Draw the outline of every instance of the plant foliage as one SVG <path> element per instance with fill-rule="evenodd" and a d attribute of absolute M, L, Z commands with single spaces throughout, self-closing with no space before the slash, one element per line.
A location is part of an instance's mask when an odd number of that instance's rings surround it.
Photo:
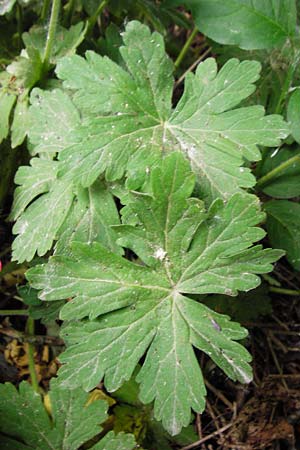
<path fill-rule="evenodd" d="M 107 429 L 134 431 L 139 444 L 148 445 L 153 435 L 160 448 L 193 442 L 196 437 L 190 423 L 193 411 L 201 413 L 205 406 L 205 380 L 198 360 L 202 351 L 232 380 L 247 383 L 252 380 L 251 356 L 240 342 L 248 333 L 239 323 L 272 311 L 265 289 L 250 291 L 260 284 L 259 274 L 267 273 L 284 252 L 258 244 L 265 236 L 264 223 L 271 246 L 285 249 L 288 261 L 299 271 L 299 141 L 299 41 L 297 33 L 295 0 L 227 1 L 212 0 L 120 1 L 70 0 L 61 9 L 59 0 L 53 0 L 49 23 L 46 27 L 49 2 L 6 0 L 0 4 L 0 26 L 7 25 L 6 32 L 0 39 L 0 60 L 4 70 L 0 74 L 0 141 L 3 164 L 0 194 L 1 209 L 7 192 L 4 188 L 17 165 L 15 196 L 9 218 L 14 221 L 12 256 L 27 272 L 28 285 L 17 288 L 29 315 L 27 330 L 34 320 L 41 320 L 46 329 L 59 329 L 67 347 L 58 358 L 62 364 L 49 392 L 50 410 L 46 411 L 41 397 L 26 383 L 21 383 L 18 390 L 8 384 L 0 386 L 4 448 L 70 449 L 129 450 L 135 446 L 133 435 L 106 433 Z M 103 381 L 103 386 L 125 405 L 111 403 L 113 416 L 103 427 L 108 406 L 104 401 L 89 402 L 88 392 Z M 192 18 L 196 26 L 181 51 L 181 37 L 189 34 Z M 167 35 L 175 23 L 179 41 Z M 197 36 L 196 48 L 189 47 L 198 30 L 206 36 Z M 205 37 L 232 47 L 221 47 L 206 41 Z M 191 16 L 175 6 L 182 4 L 191 10 Z M 23 164 L 11 163 L 18 151 Z M 33 16 L 41 18 L 30 28 Z M 118 24 L 125 22 L 124 31 L 120 33 Z M 193 70 L 195 59 L 204 60 Z M 221 58 L 205 58 L 208 52 Z M 62 26 L 56 24 L 60 12 Z M 202 45 L 212 46 L 204 53 Z"/>
<path fill-rule="evenodd" d="M 190 74 L 186 77 L 184 94 L 173 111 L 171 101 L 173 86 L 172 63 L 165 53 L 163 39 L 157 32 L 151 34 L 147 27 L 137 22 L 130 22 L 122 36 L 124 44 L 120 49 L 125 68 L 92 52 L 86 52 L 86 59 L 76 55 L 61 59 L 58 63 L 56 72 L 66 90 L 70 90 L 73 94 L 59 90 L 45 92 L 35 89 L 31 97 L 31 114 L 33 126 L 29 131 L 29 137 L 33 145 L 32 153 L 49 157 L 58 152 L 58 161 L 53 161 L 51 171 L 48 167 L 52 163 L 44 159 L 38 163 L 33 162 L 31 171 L 27 167 L 25 180 L 21 169 L 15 180 L 22 185 L 17 191 L 11 216 L 14 220 L 21 214 L 14 228 L 14 233 L 20 235 L 14 240 L 13 255 L 17 261 L 31 260 L 37 250 L 38 255 L 44 255 L 51 247 L 54 239 L 60 236 L 60 229 L 67 218 L 76 190 L 80 186 L 87 189 L 95 183 L 98 177 L 104 172 L 108 181 L 119 180 L 125 173 L 130 178 L 126 185 L 132 189 L 138 189 L 146 180 L 150 168 L 161 159 L 164 153 L 180 151 L 188 157 L 199 184 L 200 196 L 208 202 L 218 198 L 228 198 L 235 193 L 254 185 L 255 179 L 248 168 L 243 166 L 243 157 L 253 162 L 261 158 L 257 145 L 274 146 L 289 132 L 280 115 L 264 116 L 264 108 L 257 106 L 245 107 L 231 110 L 255 90 L 253 83 L 259 78 L 260 65 L 254 61 L 245 61 L 241 63 L 235 59 L 228 61 L 218 74 L 216 63 L 212 58 L 200 64 L 195 75 Z M 34 170 L 48 171 L 52 179 L 47 183 L 43 182 L 44 177 L 32 174 Z M 42 182 L 36 185 L 35 180 L 37 176 Z M 44 167 L 36 170 L 36 164 Z M 24 189 L 31 192 L 24 195 Z M 32 202 L 38 194 L 38 199 Z"/>
<path fill-rule="evenodd" d="M 100 424 L 107 419 L 107 403 L 102 400 L 87 405 L 89 395 L 81 389 L 70 390 L 62 389 L 56 380 L 52 380 L 49 395 L 51 407 L 51 417 L 49 417 L 41 398 L 28 383 L 22 382 L 19 387 L 19 391 L 11 384 L 7 383 L 0 386 L 0 403 L 1 419 L 0 430 L 3 434 L 1 438 L 1 448 L 6 449 L 24 450 L 28 449 L 45 450 L 78 450 L 82 445 L 101 432 Z M 133 450 L 135 443 L 132 435 L 121 433 L 117 436 L 111 431 L 98 443 L 90 447 L 94 450 Z M 16 416 L 16 407 L 19 411 Z"/>
<path fill-rule="evenodd" d="M 134 251 L 143 264 L 128 261 L 96 243 L 73 243 L 72 257 L 54 256 L 47 264 L 30 269 L 27 276 L 34 289 L 43 289 L 40 298 L 48 301 L 74 297 L 61 309 L 61 318 L 72 322 L 64 329 L 70 346 L 60 359 L 65 363 L 60 372 L 60 379 L 64 386 L 71 388 L 81 385 L 87 390 L 93 389 L 104 375 L 107 390 L 114 391 L 130 378 L 140 358 L 147 352 L 146 360 L 138 376 L 141 387 L 140 398 L 145 404 L 155 399 L 155 416 L 171 434 L 176 434 L 190 422 L 190 407 L 200 413 L 204 407 L 205 385 L 192 346 L 205 352 L 234 380 L 249 382 L 251 378 L 250 356 L 245 349 L 233 341 L 246 337 L 246 331 L 236 323 L 231 323 L 226 316 L 219 315 L 200 303 L 189 298 L 189 294 L 221 293 L 235 296 L 240 289 L 246 291 L 257 286 L 260 278 L 253 274 L 268 272 L 282 252 L 274 250 L 262 250 L 260 246 L 252 247 L 252 243 L 262 238 L 264 231 L 254 226 L 263 219 L 256 197 L 236 194 L 224 205 L 223 200 L 216 200 L 207 213 L 200 199 L 190 198 L 195 182 L 189 164 L 181 153 L 172 153 L 157 167 L 152 170 L 150 181 L 150 192 L 130 193 L 122 225 L 115 227 L 121 245 Z M 89 321 L 77 322 L 88 315 Z M 130 225 L 132 214 L 135 224 Z"/>
<path fill-rule="evenodd" d="M 295 0 L 228 0 L 225 2 L 221 0 L 167 0 L 167 4 L 172 5 L 177 5 L 183 3 L 191 9 L 196 24 L 203 33 L 212 39 L 222 44 L 227 44 L 236 45 L 243 49 L 251 50 L 256 49 L 268 49 L 276 46 L 281 47 L 287 39 L 295 36 L 297 15 L 296 4 Z"/>

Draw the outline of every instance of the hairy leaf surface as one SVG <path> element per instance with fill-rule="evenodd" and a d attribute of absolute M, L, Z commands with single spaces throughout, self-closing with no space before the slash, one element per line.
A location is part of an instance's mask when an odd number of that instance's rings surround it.
<path fill-rule="evenodd" d="M 49 393 L 51 405 L 51 420 L 44 406 L 40 397 L 27 382 L 21 382 L 18 392 L 12 384 L 7 383 L 0 386 L 0 406 L 1 416 L 0 431 L 6 434 L 0 438 L 5 448 L 47 450 L 76 450 L 89 440 L 101 432 L 100 424 L 106 420 L 108 405 L 102 400 L 94 402 L 87 406 L 88 394 L 81 389 L 72 390 L 62 389 L 54 378 L 51 382 L 51 389 Z M 133 436 L 129 435 L 109 433 L 104 439 L 103 445 L 97 444 L 92 449 L 107 449 L 119 448 L 123 450 L 132 450 L 135 444 Z M 119 442 L 120 447 L 116 446 L 115 442 Z M 22 440 L 23 444 L 18 442 Z"/>
<path fill-rule="evenodd" d="M 195 181 L 188 162 L 181 153 L 173 153 L 151 172 L 151 190 L 146 193 L 131 192 L 123 224 L 115 227 L 121 245 L 134 251 L 143 263 L 132 262 L 110 252 L 99 244 L 72 243 L 72 258 L 54 255 L 48 264 L 35 267 L 28 272 L 28 279 L 35 288 L 42 289 L 40 299 L 51 301 L 73 297 L 61 309 L 61 318 L 70 321 L 64 331 L 69 347 L 60 358 L 64 364 L 60 372 L 60 381 L 70 388 L 81 385 L 88 390 L 97 385 L 104 375 L 107 389 L 113 391 L 119 388 L 125 380 L 129 379 L 141 357 L 147 352 L 145 362 L 137 377 L 141 385 L 140 398 L 145 404 L 155 399 L 155 415 L 172 435 L 178 433 L 182 426 L 188 426 L 191 408 L 200 413 L 204 407 L 205 388 L 193 347 L 206 352 L 232 380 L 247 382 L 251 380 L 250 354 L 235 341 L 246 337 L 246 331 L 227 317 L 214 312 L 204 305 L 190 298 L 189 294 L 221 293 L 231 295 L 254 288 L 260 283 L 256 274 L 271 271 L 272 264 L 283 252 L 265 249 L 251 244 L 264 236 L 263 230 L 254 226 L 263 219 L 256 196 L 236 194 L 225 204 L 218 199 L 206 213 L 202 201 L 189 197 L 194 190 Z M 128 225 L 128 208 L 135 218 L 135 225 Z"/>
<path fill-rule="evenodd" d="M 218 74 L 216 62 L 211 58 L 199 65 L 197 72 L 186 77 L 184 95 L 173 112 L 171 101 L 173 86 L 172 65 L 165 53 L 162 37 L 156 33 L 151 34 L 148 28 L 136 22 L 131 22 L 123 35 L 124 44 L 120 51 L 126 65 L 126 70 L 107 58 L 88 51 L 85 59 L 78 56 L 61 59 L 55 72 L 64 82 L 64 87 L 74 91 L 74 103 L 83 115 L 80 143 L 61 151 L 60 158 L 63 163 L 61 173 L 87 186 L 105 169 L 108 179 L 118 179 L 126 169 L 131 173 L 139 171 L 144 172 L 147 165 L 151 166 L 162 153 L 178 149 L 187 154 L 201 183 L 204 195 L 210 199 L 229 196 L 241 187 L 251 187 L 255 180 L 247 168 L 240 169 L 244 157 L 254 161 L 261 157 L 255 144 L 276 145 L 279 138 L 286 135 L 286 127 L 279 116 L 264 117 L 264 110 L 259 107 L 244 108 L 230 111 L 255 90 L 253 83 L 259 78 L 260 64 L 254 61 L 230 60 Z"/>
<path fill-rule="evenodd" d="M 209 59 L 200 64 L 195 74 L 186 75 L 184 92 L 176 107 L 172 110 L 173 66 L 165 52 L 163 38 L 155 31 L 152 35 L 149 29 L 138 22 L 130 22 L 122 36 L 124 45 L 119 49 L 124 62 L 120 65 L 91 51 L 87 52 L 85 58 L 77 55 L 68 56 L 59 60 L 56 71 L 67 92 L 57 89 L 50 91 L 34 90 L 31 97 L 30 117 L 32 126 L 29 131 L 29 137 L 33 148 L 31 153 L 53 157 L 57 152 L 59 160 L 58 178 L 67 185 L 90 187 L 104 171 L 107 181 L 119 180 L 126 173 L 129 177 L 128 188 L 139 189 L 148 178 L 152 167 L 167 153 L 181 151 L 189 160 L 200 187 L 200 196 L 208 203 L 219 197 L 226 199 L 243 188 L 249 188 L 255 184 L 255 179 L 248 168 L 243 166 L 244 159 L 255 161 L 261 158 L 257 145 L 275 146 L 288 134 L 287 126 L 279 115 L 264 117 L 264 108 L 257 106 L 236 109 L 237 105 L 254 91 L 254 82 L 259 78 L 260 64 L 254 61 L 229 60 L 218 73 L 215 60 Z M 14 257 L 30 260 L 37 249 L 41 253 L 42 244 L 37 241 L 26 244 L 27 235 L 20 234 L 17 246 L 23 247 L 22 254 L 14 250 Z M 38 198 L 35 212 L 41 208 L 42 200 Z M 18 224 L 14 230 L 22 229 Z"/>

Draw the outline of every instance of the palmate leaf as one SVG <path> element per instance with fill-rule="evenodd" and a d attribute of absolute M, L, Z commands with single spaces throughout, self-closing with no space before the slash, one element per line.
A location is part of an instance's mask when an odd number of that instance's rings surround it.
<path fill-rule="evenodd" d="M 226 199 L 243 188 L 249 188 L 255 184 L 255 179 L 248 168 L 242 166 L 244 158 L 254 161 L 261 157 L 257 145 L 274 146 L 287 134 L 287 126 L 279 115 L 264 117 L 264 108 L 256 106 L 231 110 L 255 90 L 253 83 L 259 78 L 260 64 L 254 61 L 245 61 L 241 63 L 235 59 L 229 60 L 217 74 L 216 61 L 209 59 L 199 65 L 196 74 L 186 75 L 184 95 L 172 111 L 173 67 L 165 52 L 162 36 L 155 32 L 151 34 L 149 29 L 138 22 L 132 22 L 127 25 L 123 38 L 124 46 L 119 49 L 125 63 L 121 67 L 114 62 L 93 52 L 86 52 L 86 58 L 75 55 L 62 58 L 58 63 L 56 71 L 67 92 L 57 89 L 50 92 L 36 89 L 32 92 L 30 114 L 32 124 L 28 134 L 33 148 L 31 153 L 52 157 L 58 151 L 59 165 L 57 176 L 61 183 L 89 188 L 104 171 L 107 181 L 119 180 L 126 172 L 129 176 L 131 189 L 139 189 L 147 178 L 152 166 L 167 152 L 180 151 L 187 156 L 199 183 L 201 196 L 208 203 L 219 197 Z M 46 251 L 36 235 L 34 241 L 27 243 L 27 235 L 21 234 L 15 247 L 14 258 L 31 259 L 35 251 Z M 38 204 L 35 211 L 48 208 L 48 193 L 37 200 Z M 24 228 L 17 224 L 14 231 Z M 34 208 L 35 201 L 30 207 Z"/>
<path fill-rule="evenodd" d="M 139 170 L 144 173 L 146 167 L 161 157 L 162 151 L 180 150 L 188 154 L 206 195 L 210 198 L 229 196 L 240 188 L 252 186 L 255 181 L 247 168 L 240 170 L 244 156 L 251 161 L 261 158 L 256 144 L 275 146 L 279 139 L 287 134 L 286 126 L 279 116 L 264 117 L 263 109 L 259 107 L 243 108 L 230 111 L 255 90 L 253 83 L 259 78 L 260 64 L 254 61 L 239 62 L 233 58 L 217 73 L 216 62 L 212 58 L 199 65 L 196 75 L 190 74 L 186 77 L 185 92 L 176 109 L 172 112 L 173 66 L 165 53 L 163 39 L 158 33 L 151 34 L 147 27 L 137 22 L 130 22 L 123 36 L 124 45 L 120 51 L 126 65 L 126 70 L 107 58 L 88 51 L 85 58 L 76 55 L 60 60 L 56 70 L 58 77 L 64 81 L 64 87 L 73 91 L 73 103 L 82 115 L 82 127 L 76 130 L 76 144 L 60 148 L 61 174 L 88 187 L 105 169 L 109 180 L 119 178 L 125 170 L 135 173 Z M 57 92 L 52 94 L 55 100 Z"/>
<path fill-rule="evenodd" d="M 64 256 L 51 257 L 49 263 L 30 269 L 27 276 L 34 288 L 42 290 L 39 298 L 50 301 L 73 297 L 61 310 L 61 318 L 69 321 L 63 332 L 69 346 L 61 357 L 60 381 L 67 387 L 72 388 L 81 385 L 87 390 L 97 385 L 100 379 L 105 375 L 105 385 L 110 392 L 118 389 L 124 381 L 129 379 L 141 357 L 147 352 L 146 358 L 138 377 L 141 386 L 140 397 L 145 404 L 155 399 L 155 416 L 172 435 L 190 422 L 190 407 L 199 412 L 204 408 L 205 388 L 193 347 L 205 351 L 232 380 L 251 381 L 250 354 L 235 341 L 246 336 L 246 331 L 227 317 L 214 312 L 204 305 L 188 297 L 189 294 L 221 293 L 235 296 L 239 290 L 246 291 L 259 285 L 259 279 L 255 274 L 271 271 L 273 262 L 283 255 L 281 251 L 252 247 L 252 243 L 264 237 L 264 231 L 254 226 L 263 219 L 256 196 L 236 194 L 225 204 L 221 200 L 215 201 L 207 214 L 201 201 L 190 197 L 195 184 L 188 162 L 181 153 L 172 153 L 151 173 L 151 191 L 147 193 L 131 193 L 125 216 L 126 223 L 129 208 L 135 218 L 136 226 L 125 224 L 116 227 L 120 244 L 134 251 L 144 264 L 137 264 L 112 253 L 99 244 L 72 243 L 72 259 Z"/>
<path fill-rule="evenodd" d="M 0 406 L 1 416 L 0 431 L 6 435 L 1 436 L 1 448 L 7 449 L 66 450 L 76 450 L 89 440 L 99 434 L 102 429 L 101 425 L 107 418 L 108 405 L 105 401 L 99 400 L 87 405 L 88 395 L 82 389 L 70 390 L 62 389 L 58 383 L 54 378 L 51 382 L 50 398 L 52 421 L 49 417 L 40 397 L 27 382 L 21 382 L 18 392 L 12 384 L 7 383 L 0 386 Z M 116 436 L 111 432 L 101 441 L 91 448 L 96 449 L 108 449 L 119 448 L 123 450 L 132 450 L 135 445 L 133 436 L 122 433 Z M 117 441 L 121 447 L 115 446 Z"/>
<path fill-rule="evenodd" d="M 55 249 L 57 254 L 70 253 L 70 243 L 74 240 L 85 242 L 97 241 L 118 254 L 122 253 L 121 248 L 115 243 L 116 235 L 111 226 L 119 224 L 119 216 L 112 196 L 102 181 L 97 181 L 91 186 L 85 189 L 80 187 L 76 188 L 70 183 L 62 179 L 57 179 L 57 174 L 59 162 L 37 158 L 31 158 L 31 166 L 23 166 L 19 168 L 15 178 L 15 183 L 21 185 L 15 189 L 15 196 L 10 219 L 18 219 L 13 229 L 14 234 L 18 234 L 13 243 L 13 259 L 21 262 L 32 259 L 36 250 L 39 256 L 44 255 L 52 246 L 54 240 L 58 240 Z M 32 202 L 36 196 L 40 196 L 36 201 Z"/>

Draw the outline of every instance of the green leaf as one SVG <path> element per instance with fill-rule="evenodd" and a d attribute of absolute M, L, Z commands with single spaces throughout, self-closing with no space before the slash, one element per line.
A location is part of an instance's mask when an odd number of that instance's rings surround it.
<path fill-rule="evenodd" d="M 83 22 L 80 22 L 67 29 L 60 26 L 57 26 L 55 39 L 50 59 L 50 64 L 56 64 L 59 59 L 65 56 L 70 55 L 75 53 L 77 48 L 84 39 L 85 30 Z M 35 48 L 39 53 L 42 59 L 43 58 L 48 31 L 46 27 L 33 26 L 28 33 L 23 33 L 22 37 L 26 48 Z"/>
<path fill-rule="evenodd" d="M 91 243 L 92 242 L 99 242 L 104 246 L 117 254 L 123 254 L 121 247 L 116 244 L 116 240 L 117 236 L 115 232 L 110 226 L 120 224 L 119 215 L 113 198 L 106 186 L 103 182 L 98 181 L 90 187 L 85 189 L 79 187 L 77 193 L 76 200 L 73 204 L 65 221 L 59 231 L 60 237 L 55 248 L 55 253 L 60 255 L 65 254 L 71 254 L 71 243 L 75 241 Z"/>
<path fill-rule="evenodd" d="M 12 246 L 13 252 L 13 260 L 18 260 L 20 263 L 26 260 L 31 260 L 37 250 L 38 256 L 42 256 L 50 249 L 59 229 L 64 221 L 72 204 L 74 195 L 72 184 L 57 180 L 53 184 L 50 191 L 38 198 L 35 202 L 30 204 L 29 206 L 16 223 L 13 228 L 13 233 L 18 235 L 15 239 Z M 39 178 L 37 189 L 42 189 L 41 178 Z"/>
<path fill-rule="evenodd" d="M 8 437 L 0 434 L 1 446 L 2 450 L 13 450 L 11 449 L 18 450 L 25 450 L 32 449 L 32 447 L 30 447 L 22 443 Z"/>
<path fill-rule="evenodd" d="M 269 238 L 272 246 L 276 248 L 281 248 L 285 250 L 287 258 L 290 263 L 296 270 L 300 270 L 300 204 L 285 200 L 271 200 L 264 205 L 264 208 L 267 213 L 267 220 L 266 224 Z"/>
<path fill-rule="evenodd" d="M 243 49 L 249 50 L 260 49 L 266 49 L 282 46 L 287 39 L 295 36 L 297 13 L 295 0 L 226 0 L 226 2 L 219 0 L 169 0 L 166 4 L 171 4 L 175 6 L 183 3 L 191 9 L 194 20 L 200 31 L 218 43 L 236 45 Z"/>
<path fill-rule="evenodd" d="M 292 198 L 300 195 L 300 150 L 299 146 L 295 148 L 285 146 L 285 147 L 276 150 L 270 154 L 267 155 L 264 160 L 259 172 L 260 178 L 266 175 L 270 172 L 280 167 L 280 168 L 266 183 L 259 187 L 267 195 L 281 199 Z"/>
<path fill-rule="evenodd" d="M 253 107 L 231 110 L 254 91 L 253 83 L 259 78 L 260 64 L 254 61 L 245 61 L 241 63 L 234 59 L 228 62 L 218 74 L 215 61 L 211 58 L 199 65 L 196 75 L 190 74 L 186 77 L 185 91 L 176 108 L 172 111 L 173 68 L 171 61 L 166 56 L 162 37 L 156 32 L 151 35 L 147 27 L 136 22 L 129 22 L 123 35 L 124 46 L 120 49 L 127 71 L 108 59 L 88 51 L 85 58 L 76 55 L 60 60 L 56 70 L 58 77 L 64 81 L 64 88 L 74 91 L 73 100 L 82 117 L 82 123 L 74 135 L 78 143 L 62 148 L 58 157 L 62 163 L 60 175 L 86 187 L 93 183 L 104 170 L 108 180 L 119 179 L 126 170 L 135 182 L 134 189 L 146 176 L 146 171 L 166 152 L 179 150 L 188 155 L 201 186 L 204 197 L 210 200 L 220 196 L 227 198 L 242 187 L 252 187 L 255 181 L 248 168 L 241 167 L 244 157 L 250 160 L 257 160 L 261 157 L 256 144 L 268 146 L 277 145 L 280 139 L 288 134 L 287 127 L 279 116 L 264 117 L 263 107 Z M 40 129 L 36 127 L 35 133 L 39 133 Z"/>
<path fill-rule="evenodd" d="M 0 108 L 1 112 L 0 131 L 0 143 L 7 137 L 9 130 L 9 122 L 10 114 L 15 102 L 17 96 L 6 93 L 3 89 L 1 90 L 0 91 Z"/>
<path fill-rule="evenodd" d="M 300 143 L 300 89 L 296 89 L 292 94 L 289 100 L 287 111 L 287 117 L 289 122 L 291 126 L 291 133 L 295 140 L 299 143 Z"/>
<path fill-rule="evenodd" d="M 21 166 L 18 170 L 15 177 L 15 183 L 20 186 L 15 189 L 14 201 L 10 215 L 10 220 L 16 220 L 33 200 L 38 196 L 50 190 L 56 178 L 58 167 L 57 162 L 36 158 L 32 158 L 30 162 L 31 166 Z"/>
<path fill-rule="evenodd" d="M 3 15 L 10 12 L 11 11 L 13 7 L 16 2 L 16 0 L 1 0 L 0 5 L 0 15 Z"/>
<path fill-rule="evenodd" d="M 28 47 L 22 50 L 21 54 L 11 64 L 7 66 L 7 72 L 11 75 L 16 78 L 16 85 L 21 89 L 31 89 L 41 78 L 43 71 L 43 67 L 42 58 L 39 52 L 36 48 L 32 47 Z"/>
<path fill-rule="evenodd" d="M 132 450 L 137 447 L 135 447 L 135 441 L 133 435 L 128 434 L 120 433 L 116 436 L 113 431 L 111 431 L 100 441 L 91 448 L 94 450 Z"/>
<path fill-rule="evenodd" d="M 268 287 L 262 285 L 252 291 L 244 293 L 240 293 L 237 297 L 231 297 L 224 295 L 214 295 L 208 296 L 202 300 L 205 304 L 216 312 L 229 315 L 234 320 L 241 322 L 245 322 L 255 320 L 260 316 L 264 315 L 268 315 L 272 313 L 272 306 L 270 297 L 268 295 Z"/>
<path fill-rule="evenodd" d="M 145 361 L 137 377 L 141 385 L 140 398 L 145 404 L 155 400 L 154 408 L 155 416 L 171 434 L 176 434 L 190 422 L 190 407 L 200 413 L 204 407 L 205 385 L 192 347 L 205 351 L 232 380 L 251 381 L 250 354 L 235 341 L 244 338 L 248 332 L 236 323 L 231 323 L 228 317 L 215 313 L 204 305 L 188 297 L 189 294 L 222 293 L 235 296 L 239 290 L 249 290 L 257 286 L 261 280 L 254 274 L 272 271 L 272 262 L 278 259 L 282 252 L 251 245 L 264 236 L 263 230 L 254 226 L 263 219 L 256 196 L 236 194 L 225 205 L 222 200 L 215 201 L 207 214 L 200 199 L 190 198 L 195 182 L 188 163 L 180 153 L 173 153 L 151 172 L 151 190 L 144 193 L 133 192 L 129 197 L 129 207 L 136 219 L 136 226 L 125 224 L 115 227 L 119 236 L 119 243 L 135 252 L 144 264 L 137 264 L 112 253 L 99 244 L 74 243 L 72 247 L 73 258 L 53 256 L 48 264 L 30 269 L 27 276 L 34 288 L 43 290 L 39 298 L 49 301 L 73 297 L 61 310 L 61 318 L 71 322 L 63 329 L 69 347 L 61 356 L 60 380 L 67 387 L 83 386 L 87 390 L 97 385 L 105 374 L 105 385 L 109 391 L 116 391 L 124 381 L 129 380 L 140 358 L 146 353 Z M 77 321 L 88 316 L 90 320 Z"/>
<path fill-rule="evenodd" d="M 257 145 L 276 146 L 289 132 L 281 117 L 276 115 L 265 117 L 263 107 L 256 106 L 231 110 L 254 91 L 254 82 L 258 79 L 260 66 L 258 62 L 232 59 L 217 72 L 216 62 L 211 58 L 200 64 L 195 74 L 187 74 L 184 95 L 172 111 L 173 67 L 165 52 L 162 37 L 156 32 L 152 34 L 147 27 L 137 22 L 129 22 L 122 37 L 125 45 L 119 49 L 127 69 L 122 68 L 109 59 L 91 52 L 86 52 L 86 58 L 76 55 L 61 59 L 57 66 L 57 73 L 67 92 L 57 89 L 49 92 L 36 89 L 32 93 L 30 111 L 31 125 L 28 133 L 34 154 L 45 154 L 52 159 L 58 151 L 59 167 L 57 175 L 62 185 L 89 188 L 104 171 L 107 181 L 119 180 L 126 173 L 129 177 L 127 188 L 138 190 L 148 180 L 151 169 L 166 153 L 180 151 L 187 156 L 196 175 L 200 196 L 208 203 L 219 197 L 228 199 L 231 195 L 255 184 L 255 179 L 248 167 L 243 167 L 244 159 L 255 161 L 261 159 Z M 38 238 L 47 233 L 48 224 L 44 221 L 39 224 L 39 231 L 35 237 L 34 244 L 23 244 L 24 236 L 20 238 L 17 247 L 25 247 L 21 257 L 30 261 L 37 248 L 45 248 Z M 43 199 L 31 199 L 30 209 L 40 210 Z M 18 251 L 13 257 L 19 258 Z M 20 228 L 16 225 L 15 232 Z"/>
<path fill-rule="evenodd" d="M 65 301 L 51 302 L 42 302 L 38 297 L 38 292 L 30 287 L 29 285 L 26 285 L 18 287 L 18 293 L 21 298 L 25 304 L 29 306 L 28 311 L 30 316 L 34 319 L 41 319 L 43 323 L 47 323 L 51 321 L 55 320 L 59 318 L 59 312 Z"/>
<path fill-rule="evenodd" d="M 75 143 L 74 137 L 76 130 L 79 126 L 80 122 L 79 114 L 67 94 L 57 89 L 49 92 L 36 88 L 32 91 L 30 99 L 31 103 L 30 112 L 31 126 L 28 133 L 29 139 L 34 147 L 34 154 L 43 154 L 54 155 L 62 149 Z"/>
<path fill-rule="evenodd" d="M 27 92 L 26 95 L 18 97 L 16 106 L 14 112 L 14 116 L 11 128 L 11 137 L 12 149 L 22 144 L 27 134 L 29 126 L 28 103 Z"/>
<path fill-rule="evenodd" d="M 18 392 L 12 384 L 7 383 L 0 385 L 0 405 L 1 417 L 0 430 L 12 440 L 14 438 L 20 440 L 31 448 L 38 450 L 75 450 L 90 439 L 100 433 L 101 429 L 100 424 L 106 420 L 107 416 L 106 412 L 108 407 L 107 403 L 101 400 L 94 402 L 87 407 L 88 394 L 80 389 L 70 390 L 62 389 L 54 378 L 51 382 L 50 398 L 52 419 L 50 419 L 40 397 L 27 382 L 21 382 Z M 15 441 L 13 448 L 23 448 Z M 130 436 L 131 443 L 133 447 L 134 443 Z M 110 436 L 105 438 L 109 440 Z"/>
<path fill-rule="evenodd" d="M 22 185 L 15 190 L 15 197 L 10 216 L 11 221 L 18 219 L 13 229 L 13 233 L 19 233 L 13 244 L 14 257 L 20 261 L 29 260 L 33 258 L 35 251 L 42 257 L 52 246 L 54 240 L 58 241 L 55 247 L 56 254 L 71 254 L 70 243 L 75 240 L 82 242 L 98 242 L 118 254 L 122 254 L 122 249 L 116 242 L 117 235 L 111 226 L 120 224 L 118 212 L 113 197 L 103 182 L 98 181 L 88 188 L 73 188 L 71 184 L 57 178 L 58 162 L 36 158 L 31 158 L 31 167 L 23 166 L 18 169 L 14 183 Z M 37 201 L 31 201 L 38 196 Z M 76 196 L 73 202 L 74 192 Z"/>

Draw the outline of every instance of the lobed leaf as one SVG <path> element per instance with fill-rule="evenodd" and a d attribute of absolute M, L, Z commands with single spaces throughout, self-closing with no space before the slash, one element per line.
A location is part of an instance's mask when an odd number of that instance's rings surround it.
<path fill-rule="evenodd" d="M 59 165 L 57 176 L 64 185 L 72 185 L 79 191 L 78 185 L 89 189 L 104 171 L 107 181 L 115 181 L 128 174 L 127 188 L 138 190 L 148 181 L 151 168 L 161 160 L 164 154 L 179 151 L 186 155 L 196 176 L 200 195 L 207 204 L 218 198 L 227 199 L 244 188 L 251 188 L 255 183 L 255 179 L 248 168 L 243 166 L 244 160 L 255 161 L 261 159 L 257 145 L 276 146 L 289 132 L 280 115 L 265 116 L 263 108 L 258 106 L 233 109 L 254 91 L 254 82 L 259 78 L 260 64 L 254 61 L 229 60 L 218 73 L 216 62 L 211 58 L 200 64 L 196 72 L 187 76 L 183 96 L 172 111 L 173 67 L 165 52 L 163 38 L 157 32 L 151 33 L 147 27 L 135 21 L 128 24 L 122 36 L 124 45 L 119 50 L 125 64 L 120 65 L 89 50 L 84 58 L 78 55 L 68 56 L 58 61 L 56 72 L 68 93 L 57 88 L 50 92 L 36 89 L 32 93 L 30 110 L 31 124 L 29 131 L 33 154 L 46 154 L 51 157 L 58 153 Z M 20 234 L 17 247 L 23 247 L 22 254 L 14 251 L 14 258 L 31 259 L 36 251 L 44 252 L 46 247 L 39 242 L 27 244 L 27 235 Z M 31 207 L 38 201 L 37 211 L 42 203 L 48 204 L 46 198 L 35 200 Z M 22 223 L 28 219 L 20 217 L 21 225 L 15 226 L 15 231 L 22 229 Z M 59 237 L 52 233 L 51 239 Z M 47 251 L 51 246 L 49 237 Z"/>
<path fill-rule="evenodd" d="M 108 418 L 106 413 L 108 406 L 103 400 L 93 402 L 87 406 L 88 394 L 81 389 L 71 390 L 62 389 L 54 378 L 52 380 L 49 395 L 51 406 L 51 419 L 44 406 L 40 395 L 36 393 L 28 383 L 22 382 L 19 387 L 19 392 L 11 383 L 1 384 L 0 389 L 1 394 L 0 401 L 1 420 L 0 429 L 5 435 L 1 441 L 4 446 L 3 448 L 47 450 L 75 450 L 102 431 L 100 425 Z M 133 436 L 122 434 L 116 436 L 110 432 L 100 443 L 96 444 L 92 449 L 110 449 L 117 448 L 115 443 L 122 442 L 122 450 L 132 450 L 135 444 Z"/>
<path fill-rule="evenodd" d="M 133 192 L 128 197 L 128 206 L 135 218 L 135 225 L 128 225 L 128 209 L 122 225 L 114 227 L 119 237 L 119 243 L 135 252 L 143 263 L 131 262 L 109 251 L 99 244 L 72 243 L 72 257 L 53 256 L 48 264 L 30 269 L 27 276 L 33 287 L 41 290 L 40 299 L 50 301 L 72 297 L 61 309 L 61 318 L 70 321 L 64 331 L 69 346 L 61 357 L 60 381 L 69 388 L 81 385 L 87 390 L 95 387 L 104 376 L 107 390 L 114 391 L 130 378 L 141 357 L 146 353 L 146 358 L 138 377 L 141 387 L 140 397 L 145 404 L 154 400 L 155 415 L 171 434 L 176 434 L 190 421 L 190 407 L 200 413 L 204 407 L 205 388 L 193 347 L 205 352 L 234 380 L 251 381 L 250 354 L 235 341 L 247 336 L 246 330 L 198 302 L 189 298 L 188 294 L 222 293 L 235 296 L 239 290 L 247 291 L 259 285 L 259 279 L 255 274 L 269 272 L 272 268 L 271 264 L 283 253 L 275 250 L 264 250 L 251 244 L 264 236 L 264 232 L 255 226 L 265 216 L 260 212 L 258 200 L 255 196 L 236 194 L 226 203 L 217 200 L 206 213 L 200 200 L 190 198 L 195 182 L 188 162 L 181 153 L 172 153 L 151 171 L 149 192 Z"/>

